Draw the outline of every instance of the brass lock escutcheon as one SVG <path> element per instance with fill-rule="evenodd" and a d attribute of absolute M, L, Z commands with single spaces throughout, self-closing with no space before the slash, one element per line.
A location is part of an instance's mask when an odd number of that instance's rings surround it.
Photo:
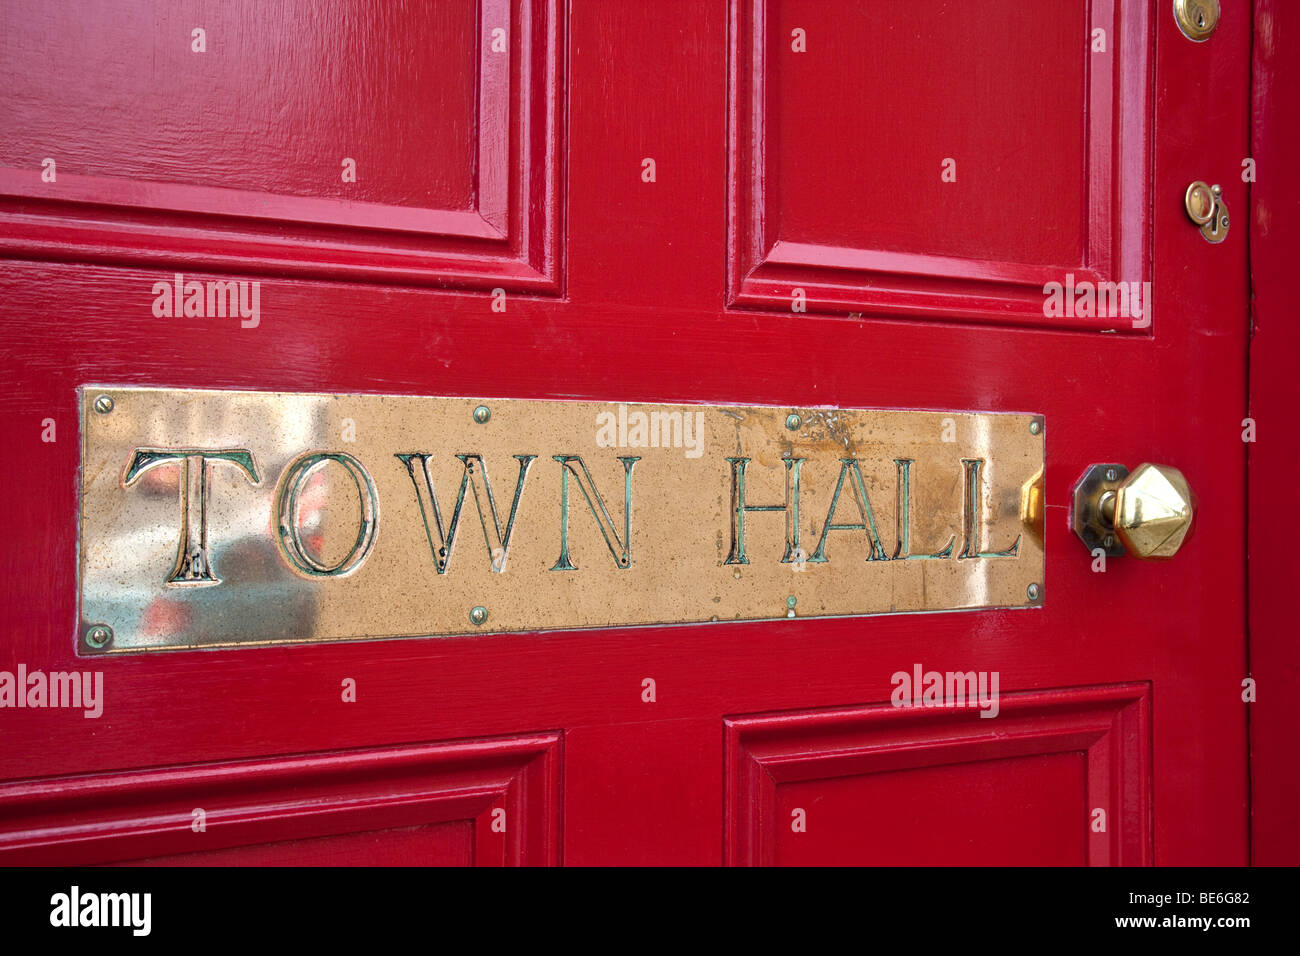
<path fill-rule="evenodd" d="M 1187 38 L 1196 42 L 1204 42 L 1215 30 L 1219 21 L 1220 9 L 1218 0 L 1174 0 L 1174 10 L 1175 18 L 1180 30 Z"/>
<path fill-rule="evenodd" d="M 1091 553 L 1100 548 L 1108 557 L 1118 557 L 1127 553 L 1142 559 L 1163 560 L 1174 556 L 1190 533 L 1195 510 L 1195 499 L 1182 472 L 1169 466 L 1144 463 L 1131 473 L 1124 465 L 1112 463 L 1091 465 L 1074 488 L 1071 519 L 1073 529 Z"/>
<path fill-rule="evenodd" d="M 1202 181 L 1194 181 L 1187 188 L 1184 198 L 1185 210 L 1190 220 L 1198 226 L 1203 237 L 1211 243 L 1221 243 L 1226 237 L 1229 227 L 1229 217 L 1227 208 L 1222 196 L 1221 187 L 1217 184 L 1211 186 Z"/>

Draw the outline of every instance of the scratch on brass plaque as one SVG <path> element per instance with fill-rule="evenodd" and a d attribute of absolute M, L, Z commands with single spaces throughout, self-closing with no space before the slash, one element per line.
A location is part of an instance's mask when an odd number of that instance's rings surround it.
<path fill-rule="evenodd" d="M 81 388 L 80 653 L 114 653 L 166 649 L 1037 606 L 1044 601 L 1043 485 L 1045 421 L 1033 414 L 659 404 L 89 387 Z"/>

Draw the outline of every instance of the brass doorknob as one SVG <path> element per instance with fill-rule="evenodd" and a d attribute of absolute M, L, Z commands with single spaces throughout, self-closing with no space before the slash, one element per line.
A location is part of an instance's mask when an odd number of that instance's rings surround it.
<path fill-rule="evenodd" d="M 1182 472 L 1169 466 L 1144 463 L 1131 473 L 1121 464 L 1091 465 L 1074 489 L 1072 512 L 1072 528 L 1091 552 L 1099 548 L 1112 558 L 1127 553 L 1146 560 L 1165 560 L 1177 553 L 1191 529 L 1195 508 L 1195 499 Z"/>

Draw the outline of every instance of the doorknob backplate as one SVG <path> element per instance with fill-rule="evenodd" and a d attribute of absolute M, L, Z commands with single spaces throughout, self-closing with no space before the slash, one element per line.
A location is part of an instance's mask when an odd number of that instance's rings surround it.
<path fill-rule="evenodd" d="M 1091 465 L 1076 485 L 1072 499 L 1071 519 L 1073 530 L 1091 552 L 1101 549 L 1107 557 L 1119 557 L 1126 553 L 1124 546 L 1115 532 L 1112 519 L 1108 522 L 1104 517 L 1101 502 L 1108 500 L 1113 501 L 1129 471 L 1124 465 L 1116 463 Z"/>

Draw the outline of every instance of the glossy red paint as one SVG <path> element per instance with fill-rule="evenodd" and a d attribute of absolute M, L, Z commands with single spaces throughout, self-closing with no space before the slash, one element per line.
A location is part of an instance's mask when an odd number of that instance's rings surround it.
<path fill-rule="evenodd" d="M 1291 618 L 1298 580 L 1296 559 L 1279 517 L 1278 504 L 1290 500 L 1300 459 L 1293 420 L 1300 405 L 1300 332 L 1291 288 L 1300 245 L 1294 223 L 1300 220 L 1300 188 L 1292 171 L 1300 167 L 1300 132 L 1294 123 L 1276 121 L 1300 112 L 1300 63 L 1290 51 L 1300 38 L 1300 9 L 1294 4 L 1261 0 L 1255 4 L 1252 155 L 1258 176 L 1252 187 L 1251 262 L 1253 298 L 1253 332 L 1250 350 L 1250 415 L 1257 425 L 1256 441 L 1249 445 L 1249 554 L 1250 672 L 1258 684 L 1259 699 L 1250 705 L 1252 825 L 1252 861 L 1259 865 L 1295 865 L 1300 858 L 1300 836 L 1295 809 L 1300 802 L 1300 767 L 1296 759 L 1296 731 L 1300 724 L 1300 652 Z"/>
<path fill-rule="evenodd" d="M 985 720 L 978 709 L 904 709 L 886 705 L 727 720 L 729 833 L 727 862 L 735 864 L 853 864 L 865 858 L 884 865 L 981 865 L 993 858 L 1006 865 L 1140 865 L 1150 862 L 1148 736 L 1149 685 L 1135 684 L 1004 696 L 997 717 Z M 1087 808 L 1110 808 L 1104 825 L 1079 833 L 1077 803 L 1081 795 Z M 877 829 L 863 825 L 864 814 L 907 834 L 906 839 L 880 841 Z M 1016 780 L 1017 794 L 1006 791 L 1010 780 Z"/>
<path fill-rule="evenodd" d="M 834 311 L 962 318 L 1002 323 L 1117 330 L 1113 318 L 1044 318 L 1042 286 L 1072 273 L 1078 282 L 1150 279 L 1150 183 L 1151 15 L 1144 3 L 1091 2 L 1089 12 L 1008 0 L 981 4 L 981 23 L 1016 24 L 1013 30 L 982 31 L 976 44 L 969 19 L 957 9 L 935 5 L 922 17 L 910 0 L 835 5 L 744 0 L 732 4 L 731 180 L 729 302 L 788 311 L 791 285 L 804 288 L 811 306 Z M 792 34 L 799 29 L 816 36 L 815 55 L 792 55 Z M 1087 54 L 1093 30 L 1104 30 L 1106 51 Z M 1007 63 L 1032 64 L 1032 69 L 1005 69 Z M 935 172 L 947 162 L 952 181 Z"/>
<path fill-rule="evenodd" d="M 1043 609 L 186 652 L 94 660 L 105 673 L 106 711 L 97 721 L 61 710 L 0 710 L 0 861 L 350 861 L 579 863 L 872 862 L 1246 863 L 1248 843 L 1244 514 L 1247 305 L 1246 228 L 1211 246 L 1185 218 L 1181 193 L 1193 179 L 1221 183 L 1231 211 L 1246 212 L 1250 13 L 1228 3 L 1212 43 L 1189 43 L 1163 3 L 1076 3 L 1022 18 L 1004 3 L 967 34 L 919 2 L 884 10 L 882 31 L 867 4 L 683 2 L 670 17 L 654 4 L 536 2 L 468 6 L 438 28 L 463 56 L 437 56 L 414 30 L 321 3 L 292 26 L 298 55 L 277 60 L 272 80 L 223 64 L 243 112 L 227 112 L 231 87 L 183 78 L 191 25 L 206 24 L 210 56 L 251 56 L 234 38 L 289 30 L 254 6 L 222 13 L 192 4 L 157 20 L 119 15 L 82 30 L 39 3 L 0 30 L 5 155 L 0 208 L 0 348 L 9 384 L 0 398 L 6 547 L 0 553 L 0 669 L 84 667 L 76 652 L 77 387 L 84 383 L 471 396 L 1033 411 L 1047 416 L 1047 563 Z M 1067 526 L 1071 487 L 1090 462 L 1151 460 L 1181 468 L 1201 501 L 1197 532 L 1171 563 L 1113 560 L 1102 574 Z M 1007 712 L 996 719 L 894 711 L 891 674 L 925 668 L 998 671 Z M 261 280 L 261 325 L 154 318 L 151 285 L 179 270 L 202 280 L 246 273 Z M 1042 282 L 1089 274 L 1153 282 L 1152 326 L 1043 317 Z M 318 95 L 326 77 L 359 77 L 402 102 L 414 71 L 444 91 L 445 125 L 407 110 Z M 216 159 L 196 123 L 217 116 L 238 154 Z M 156 109 L 179 97 L 184 135 L 155 136 Z M 786 753 L 798 786 L 785 794 L 757 771 Z M 1000 103 L 1039 72 L 1056 80 L 1038 101 Z M 109 61 L 112 94 L 96 102 L 80 80 Z M 489 59 L 494 20 L 508 21 L 509 68 Z M 340 190 L 339 157 L 360 155 L 360 191 Z M 1020 727 L 1028 744 L 995 745 L 983 724 Z M 785 801 L 809 811 L 806 833 L 792 831 Z M 58 183 L 40 183 L 43 157 L 61 157 Z M 1107 53 L 1088 52 L 1092 25 L 1108 30 Z M 302 807 L 317 796 L 340 801 L 339 815 Z M 941 183 L 941 160 L 956 153 L 957 182 Z M 1104 837 L 1090 828 L 1098 804 L 1113 824 Z M 912 42 L 911 21 L 930 22 L 929 43 Z M 364 151 L 372 134 L 390 145 L 381 160 Z M 504 838 L 489 829 L 495 808 L 507 808 Z M 808 312 L 790 312 L 793 289 L 806 290 Z M 492 287 L 508 290 L 506 312 L 492 311 Z M 195 806 L 208 811 L 206 832 L 190 829 Z M 807 30 L 807 53 L 790 48 L 793 29 Z M 356 680 L 356 703 L 341 702 L 342 680 Z M 279 120 L 275 137 L 239 132 Z M 656 679 L 657 701 L 642 701 L 643 678 Z"/>
<path fill-rule="evenodd" d="M 9 828 L 0 838 L 0 853 L 10 863 L 81 864 L 133 859 L 146 864 L 202 862 L 193 845 L 200 840 L 212 862 L 288 865 L 306 862 L 371 863 L 377 852 L 384 862 L 416 862 L 419 852 L 438 851 L 437 862 L 527 865 L 553 864 L 558 860 L 559 735 L 550 734 L 456 743 L 367 749 L 312 756 L 200 765 L 84 777 L 54 777 L 5 787 L 0 797 Z"/>
<path fill-rule="evenodd" d="M 95 8 L 49 7 L 36 1 L 4 11 L 12 19 L 0 74 L 16 95 L 7 103 L 0 166 L 0 194 L 9 213 L 0 248 L 9 254 L 92 262 L 136 262 L 199 269 L 547 292 L 557 291 L 562 123 L 564 5 L 554 0 L 500 0 L 365 12 L 299 1 L 270 12 L 250 3 L 210 15 L 200 4 L 127 3 Z M 212 44 L 202 55 L 192 52 L 191 28 L 202 24 Z M 44 182 L 42 161 L 56 152 L 56 182 Z M 508 50 L 494 52 L 492 28 L 506 31 Z M 360 170 L 351 183 L 343 178 L 348 159 Z"/>

